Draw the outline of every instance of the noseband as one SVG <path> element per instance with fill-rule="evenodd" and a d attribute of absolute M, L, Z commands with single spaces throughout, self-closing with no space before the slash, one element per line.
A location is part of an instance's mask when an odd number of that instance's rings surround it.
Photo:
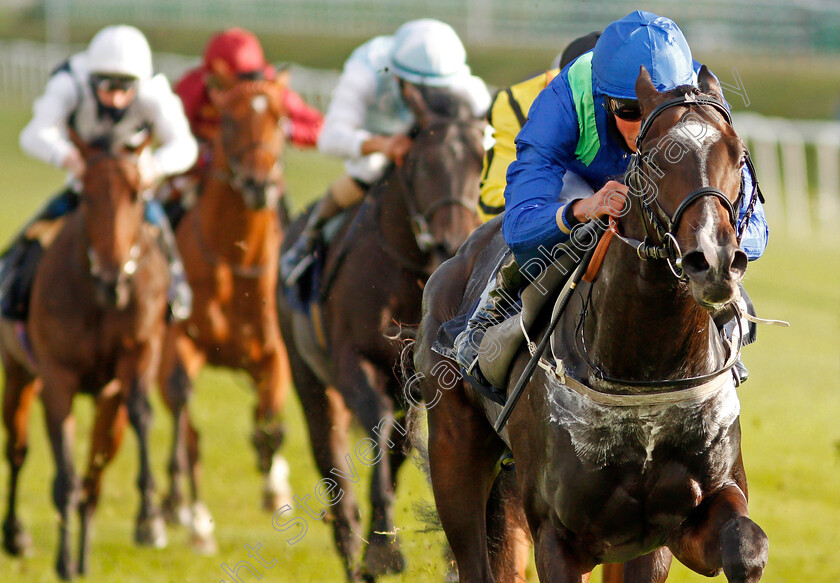
<path fill-rule="evenodd" d="M 703 198 L 710 196 L 717 198 L 726 210 L 729 216 L 730 223 L 737 232 L 737 240 L 739 245 L 744 231 L 758 199 L 764 201 L 758 183 L 751 158 L 747 150 L 744 159 L 754 183 L 754 189 L 747 212 L 739 230 L 737 225 L 738 211 L 745 195 L 743 179 L 739 195 L 734 205 L 722 190 L 709 186 L 701 187 L 691 192 L 678 206 L 673 215 L 669 217 L 657 200 L 655 194 L 651 197 L 645 197 L 642 182 L 644 156 L 642 144 L 656 118 L 666 110 L 673 107 L 710 106 L 722 115 L 727 124 L 732 125 L 731 115 L 725 104 L 714 97 L 691 94 L 687 94 L 663 101 L 647 116 L 642 125 L 636 141 L 636 149 L 625 174 L 625 182 L 629 187 L 630 191 L 640 202 L 639 208 L 646 236 L 642 242 L 619 236 L 620 240 L 636 248 L 637 254 L 641 260 L 665 259 L 672 273 L 680 280 L 686 277 L 681 267 L 682 253 L 676 238 L 676 233 L 683 215 L 692 204 Z M 654 239 L 660 243 L 652 243 Z"/>

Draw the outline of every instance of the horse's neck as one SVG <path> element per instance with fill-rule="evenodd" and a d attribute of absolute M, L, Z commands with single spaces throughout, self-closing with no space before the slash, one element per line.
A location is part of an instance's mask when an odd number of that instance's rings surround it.
<path fill-rule="evenodd" d="M 206 182 L 198 203 L 197 216 L 202 237 L 218 254 L 232 260 L 251 263 L 261 261 L 260 256 L 271 246 L 272 237 L 279 236 L 279 217 L 276 210 L 268 207 L 256 210 L 250 209 L 245 205 L 242 196 L 214 169 L 214 175 L 210 176 Z"/>
<path fill-rule="evenodd" d="M 614 243 L 591 290 L 591 300 L 585 322 L 585 345 L 590 358 L 607 376 L 632 380 L 660 380 L 698 376 L 715 370 L 721 358 L 716 329 L 707 312 L 697 305 L 686 286 L 678 282 L 663 262 L 641 262 L 631 248 Z"/>
<path fill-rule="evenodd" d="M 400 180 L 399 170 L 393 166 L 385 177 L 386 185 L 381 185 L 380 192 L 380 198 L 379 227 L 386 242 L 413 259 L 421 258 L 422 254 L 418 248 L 413 234 L 411 212 L 405 200 L 412 194 L 404 191 L 406 185 Z"/>

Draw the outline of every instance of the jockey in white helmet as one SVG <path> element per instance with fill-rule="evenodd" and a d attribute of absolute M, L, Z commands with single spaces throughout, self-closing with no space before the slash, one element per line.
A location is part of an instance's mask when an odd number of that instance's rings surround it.
<path fill-rule="evenodd" d="M 447 88 L 466 99 L 477 118 L 484 116 L 490 104 L 490 95 L 483 81 L 472 75 L 466 60 L 466 52 L 460 38 L 451 26 L 436 19 L 418 19 L 403 24 L 394 35 L 375 37 L 356 49 L 345 63 L 341 77 L 332 94 L 332 98 L 318 142 L 320 152 L 344 158 L 347 174 L 334 182 L 315 208 L 303 233 L 281 261 L 281 275 L 290 286 L 310 263 L 309 258 L 322 225 L 341 210 L 361 201 L 369 186 L 383 175 L 390 163 L 400 163 L 413 143 L 407 134 L 416 122 L 403 96 L 403 84 Z"/>
<path fill-rule="evenodd" d="M 141 156 L 140 167 L 143 183 L 149 190 L 160 178 L 188 170 L 197 157 L 197 148 L 179 99 L 174 95 L 166 78 L 152 73 L 152 56 L 147 40 L 139 30 L 130 26 L 118 25 L 105 27 L 95 35 L 86 50 L 72 56 L 53 71 L 43 94 L 35 101 L 33 118 L 21 132 L 20 145 L 27 154 L 68 172 L 67 187 L 44 207 L 28 224 L 60 217 L 77 207 L 85 162 L 68 135 L 71 129 L 86 143 L 107 143 L 115 151 L 124 146 L 139 145 L 151 133 L 157 146 L 153 153 L 148 147 Z M 174 317 L 182 318 L 190 313 L 191 296 L 168 224 L 158 203 L 150 198 L 147 202 L 146 219 L 160 228 L 162 246 L 169 259 L 171 268 L 170 303 Z M 39 256 L 29 251 L 40 242 L 28 238 L 24 228 L 0 259 L 0 298 L 5 316 L 25 318 L 27 292 L 10 299 L 8 291 L 24 256 Z M 18 282 L 17 288 L 27 289 L 27 285 Z"/>

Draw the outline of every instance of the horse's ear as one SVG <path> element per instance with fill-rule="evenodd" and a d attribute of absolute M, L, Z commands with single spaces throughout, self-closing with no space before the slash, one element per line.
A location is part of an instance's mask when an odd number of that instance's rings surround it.
<path fill-rule="evenodd" d="M 644 66 L 642 65 L 635 84 L 635 91 L 643 113 L 645 115 L 652 111 L 661 95 L 652 82 L 651 76 Z"/>
<path fill-rule="evenodd" d="M 426 102 L 420 89 L 414 84 L 406 82 L 402 82 L 402 92 L 408 106 L 414 115 L 419 127 L 424 127 L 433 118 L 433 113 Z"/>
<path fill-rule="evenodd" d="M 152 132 L 145 130 L 142 140 L 135 143 L 131 142 L 125 145 L 125 150 L 129 153 L 138 155 L 153 142 L 153 137 Z"/>
<path fill-rule="evenodd" d="M 722 101 L 724 100 L 720 85 L 717 79 L 709 70 L 705 65 L 702 65 L 698 73 L 698 86 L 703 93 L 710 94 Z"/>

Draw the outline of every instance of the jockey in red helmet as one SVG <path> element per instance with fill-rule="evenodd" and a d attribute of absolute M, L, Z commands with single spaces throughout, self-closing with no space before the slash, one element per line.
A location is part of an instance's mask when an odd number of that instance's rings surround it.
<path fill-rule="evenodd" d="M 266 61 L 261 44 L 254 34 L 241 28 L 231 28 L 216 34 L 207 44 L 201 65 L 185 74 L 176 84 L 175 91 L 181 98 L 194 135 L 202 142 L 211 142 L 219 128 L 219 115 L 210 97 L 210 92 L 217 88 L 229 87 L 238 80 L 273 80 L 279 76 L 274 67 Z M 301 148 L 314 147 L 324 119 L 320 111 L 306 104 L 297 93 L 286 88 L 282 104 L 288 113 L 287 136 L 295 146 Z"/>

